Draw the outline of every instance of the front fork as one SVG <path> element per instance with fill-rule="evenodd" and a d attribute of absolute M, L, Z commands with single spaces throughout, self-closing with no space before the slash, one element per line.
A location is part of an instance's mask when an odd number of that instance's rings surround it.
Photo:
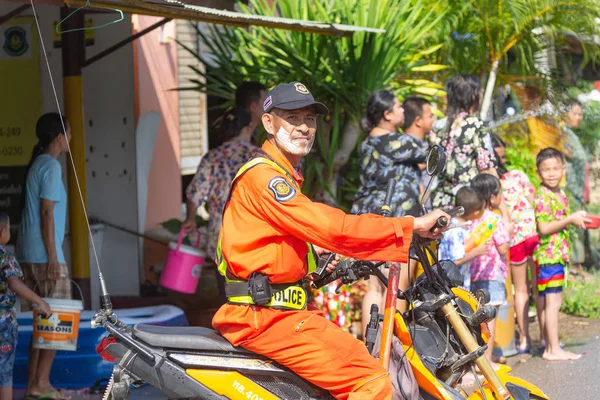
<path fill-rule="evenodd" d="M 443 311 L 446 318 L 453 328 L 469 353 L 479 350 L 479 346 L 471 331 L 469 330 L 464 321 L 459 315 L 456 307 L 450 301 L 441 307 L 442 312 Z M 511 398 L 510 394 L 498 377 L 485 355 L 481 355 L 475 362 L 484 376 L 490 384 L 497 397 L 501 399 L 509 399 Z"/>

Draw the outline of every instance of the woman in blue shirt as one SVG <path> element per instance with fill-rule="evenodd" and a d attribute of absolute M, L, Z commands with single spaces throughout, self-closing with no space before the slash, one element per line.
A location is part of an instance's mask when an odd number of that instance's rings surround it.
<path fill-rule="evenodd" d="M 65 231 L 67 195 L 63 184 L 61 165 L 57 159 L 59 155 L 69 151 L 68 143 L 71 137 L 70 129 L 65 118 L 56 113 L 47 113 L 40 117 L 36 125 L 36 134 L 38 141 L 33 150 L 22 194 L 22 212 L 17 241 L 17 257 L 21 265 L 26 285 L 37 292 L 41 297 L 67 299 L 71 299 L 71 289 L 69 275 L 62 248 Z M 29 355 L 28 380 L 25 397 L 30 398 L 65 399 L 63 395 L 53 388 L 49 380 L 50 373 L 56 350 L 33 349 L 30 344 Z M 31 305 L 27 302 L 22 302 L 21 311 L 31 310 Z"/>

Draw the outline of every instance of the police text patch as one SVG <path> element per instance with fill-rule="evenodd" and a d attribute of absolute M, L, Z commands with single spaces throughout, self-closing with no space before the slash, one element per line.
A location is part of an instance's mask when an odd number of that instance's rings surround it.
<path fill-rule="evenodd" d="M 282 202 L 288 201 L 294 197 L 296 193 L 296 191 L 284 178 L 280 177 L 275 177 L 269 182 L 268 187 L 273 193 L 277 201 Z"/>

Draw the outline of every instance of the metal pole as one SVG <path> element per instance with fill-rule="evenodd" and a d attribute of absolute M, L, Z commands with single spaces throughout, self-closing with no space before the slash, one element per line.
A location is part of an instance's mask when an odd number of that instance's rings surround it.
<path fill-rule="evenodd" d="M 388 370 L 390 361 L 392 340 L 394 333 L 394 323 L 396 311 L 397 297 L 397 293 L 399 284 L 400 270 L 400 264 L 395 262 L 390 263 L 386 298 L 382 331 L 382 337 L 379 360 L 384 369 Z"/>
<path fill-rule="evenodd" d="M 89 306 L 91 302 L 90 279 L 89 236 L 86 219 L 83 207 L 87 207 L 87 197 L 85 151 L 82 78 L 82 70 L 85 54 L 84 30 L 62 34 L 62 54 L 64 105 L 65 113 L 71 129 L 72 138 L 70 143 L 71 155 L 75 169 L 74 171 L 71 162 L 67 163 L 68 181 L 68 199 L 72 274 L 72 278 L 82 289 L 85 304 Z M 64 22 L 64 31 L 84 27 L 84 13 L 75 13 Z M 61 9 L 61 19 L 65 19 L 71 10 L 64 5 Z M 77 184 L 75 174 L 77 174 L 83 199 L 82 205 Z"/>

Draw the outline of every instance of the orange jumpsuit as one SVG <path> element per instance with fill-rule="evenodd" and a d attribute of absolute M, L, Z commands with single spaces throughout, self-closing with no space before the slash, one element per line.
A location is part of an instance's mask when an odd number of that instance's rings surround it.
<path fill-rule="evenodd" d="M 273 144 L 268 141 L 261 148 L 291 175 L 296 183 L 270 165 L 260 164 L 248 170 L 238 178 L 223 217 L 222 234 L 222 254 L 228 264 L 228 269 L 234 276 L 246 280 L 254 271 L 266 274 L 272 284 L 291 283 L 301 280 L 307 273 L 307 242 L 347 256 L 365 260 L 379 260 L 407 262 L 414 218 L 386 218 L 372 214 L 354 216 L 320 203 L 313 202 L 298 190 L 291 190 L 282 199 L 269 184 L 282 178 L 290 184 L 289 188 L 299 187 L 303 179 L 286 158 Z M 213 317 L 213 327 L 233 344 L 265 356 L 287 367 L 303 378 L 329 391 L 338 399 L 392 399 L 392 387 L 388 374 L 376 359 L 369 354 L 364 344 L 325 318 L 323 313 L 317 310 L 285 310 L 249 305 L 224 304 Z"/>

